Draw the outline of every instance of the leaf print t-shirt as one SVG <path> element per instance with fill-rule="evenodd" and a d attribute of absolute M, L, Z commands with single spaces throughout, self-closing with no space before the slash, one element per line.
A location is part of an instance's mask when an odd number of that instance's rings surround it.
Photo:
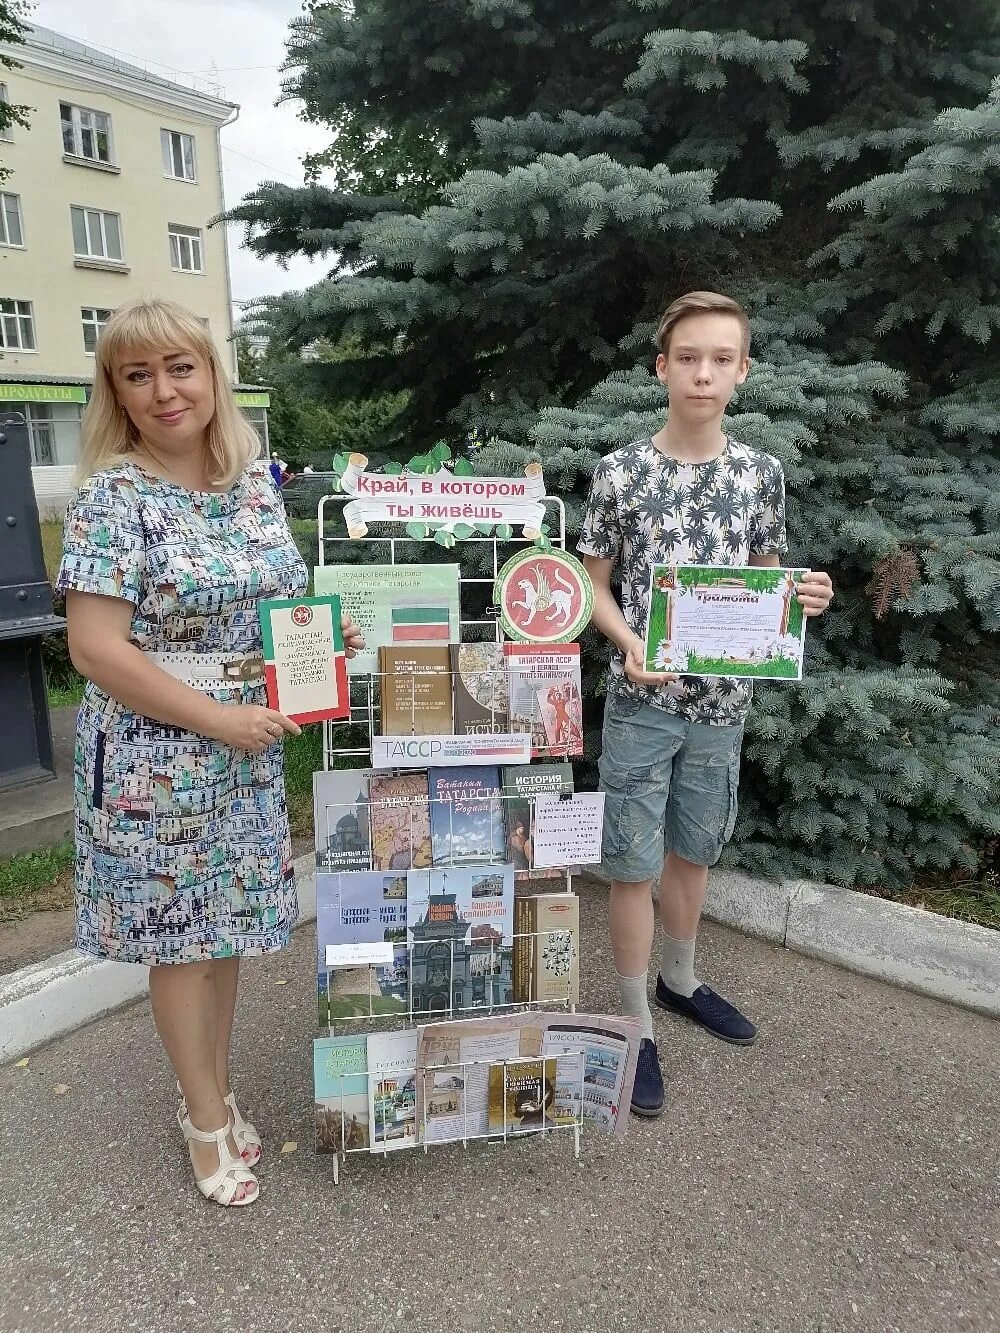
<path fill-rule="evenodd" d="M 628 624 L 641 637 L 645 635 L 652 565 L 656 563 L 746 565 L 752 555 L 786 554 L 784 476 L 778 459 L 728 438 L 721 454 L 705 463 L 687 463 L 666 456 L 647 437 L 608 454 L 595 469 L 577 549 L 582 554 L 615 561 L 620 575 L 622 612 Z M 736 725 L 746 719 L 752 696 L 752 682 L 741 679 L 686 676 L 675 683 L 653 686 L 637 686 L 624 675 L 624 654 L 613 648 L 608 679 L 608 691 L 651 704 L 692 721 L 717 725 Z"/>

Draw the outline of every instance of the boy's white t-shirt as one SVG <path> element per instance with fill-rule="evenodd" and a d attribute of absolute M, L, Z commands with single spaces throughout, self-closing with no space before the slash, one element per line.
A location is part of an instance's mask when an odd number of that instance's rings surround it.
<path fill-rule="evenodd" d="M 596 467 L 577 548 L 580 553 L 615 561 L 621 580 L 622 611 L 629 626 L 642 637 L 645 633 L 652 566 L 657 563 L 747 565 L 752 554 L 786 554 L 784 476 L 778 459 L 728 438 L 723 452 L 716 459 L 696 464 L 679 462 L 658 451 L 649 436 L 608 454 Z M 616 647 L 612 652 L 607 690 L 650 703 L 690 720 L 717 725 L 735 725 L 745 720 L 752 697 L 752 682 L 740 679 L 687 676 L 676 683 L 649 687 L 634 685 L 624 674 L 624 656 Z"/>

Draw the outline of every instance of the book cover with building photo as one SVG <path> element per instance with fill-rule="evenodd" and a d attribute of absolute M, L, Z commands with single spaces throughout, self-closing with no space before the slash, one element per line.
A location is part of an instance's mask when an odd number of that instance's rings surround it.
<path fill-rule="evenodd" d="M 394 944 L 392 964 L 357 967 L 335 967 L 321 975 L 320 994 L 320 1024 L 325 1027 L 345 1019 L 408 1013 L 409 1006 L 410 949 L 404 944 Z"/>
<path fill-rule="evenodd" d="M 372 869 L 368 801 L 372 770 L 335 769 L 313 772 L 315 854 L 317 871 L 366 871 Z"/>
<path fill-rule="evenodd" d="M 574 779 L 572 765 L 568 763 L 557 763 L 505 766 L 501 773 L 504 811 L 508 843 L 508 858 L 515 868 L 515 893 L 518 885 L 537 880 L 559 879 L 565 872 L 555 867 L 533 868 L 534 816 L 534 797 L 546 793 L 574 793 Z"/>
<path fill-rule="evenodd" d="M 412 872 L 407 876 L 407 938 L 411 946 L 411 993 L 413 1013 L 437 1013 L 493 1007 L 513 1003 L 513 870 L 508 864 L 477 868 L 466 867 Z"/>
<path fill-rule="evenodd" d="M 345 1037 L 321 1037 L 314 1040 L 314 1107 L 317 1153 L 329 1153 L 368 1149 L 370 1125 L 368 1089 L 366 1036 L 362 1034 Z"/>
<path fill-rule="evenodd" d="M 433 865 L 477 864 L 505 861 L 506 839 L 499 767 L 486 765 L 430 768 L 428 774 Z"/>
<path fill-rule="evenodd" d="M 489 1110 L 488 1121 L 490 1133 L 522 1134 L 555 1126 L 556 1059 L 507 1061 L 489 1066 Z"/>
<path fill-rule="evenodd" d="M 511 732 L 530 732 L 534 757 L 583 754 L 582 722 L 580 715 L 581 683 L 580 648 L 578 643 L 562 644 L 504 643 L 504 651 L 508 668 L 508 683 Z"/>
<path fill-rule="evenodd" d="M 372 865 L 375 870 L 407 870 L 430 866 L 432 859 L 428 777 L 426 771 L 413 771 L 397 775 L 376 774 L 371 778 L 369 788 L 369 816 L 371 832 Z"/>
<path fill-rule="evenodd" d="M 506 664 L 502 644 L 494 642 L 471 642 L 451 645 L 450 651 L 454 696 L 454 732 L 459 735 L 501 734 L 508 731 L 509 713 Z"/>

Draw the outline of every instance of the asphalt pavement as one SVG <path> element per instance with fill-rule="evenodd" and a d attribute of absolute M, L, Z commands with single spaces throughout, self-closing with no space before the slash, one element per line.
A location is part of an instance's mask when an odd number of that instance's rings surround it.
<path fill-rule="evenodd" d="M 252 1333 L 493 1331 L 523 1329 L 578 1333 L 987 1333 L 1000 1327 L 1000 1023 L 897 989 L 709 924 L 699 949 L 699 973 L 760 1021 L 762 1034 L 753 1049 L 728 1048 L 674 1015 L 656 1014 L 657 1036 L 668 1081 L 668 1108 L 661 1120 L 631 1123 L 624 1139 L 585 1132 L 577 1162 L 569 1134 L 515 1143 L 399 1152 L 387 1160 L 350 1157 L 336 1188 L 330 1162 L 312 1151 L 313 928 L 304 926 L 285 953 L 246 964 L 237 1038 L 237 1086 L 266 1143 L 258 1205 L 226 1211 L 197 1196 L 176 1125 L 173 1084 L 145 1001 L 76 1031 L 0 1073 L 0 1330 L 4 1333 L 207 1330 Z M 583 1005 L 596 1012 L 613 1006 L 613 976 L 605 948 L 605 890 L 583 885 Z"/>

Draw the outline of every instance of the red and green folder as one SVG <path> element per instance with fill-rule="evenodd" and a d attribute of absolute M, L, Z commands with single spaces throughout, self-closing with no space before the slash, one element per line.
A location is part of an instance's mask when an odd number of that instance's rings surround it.
<path fill-rule="evenodd" d="M 268 706 L 283 713 L 298 724 L 350 718 L 350 699 L 345 650 L 341 626 L 341 602 L 337 595 L 263 600 L 259 605 Z"/>

